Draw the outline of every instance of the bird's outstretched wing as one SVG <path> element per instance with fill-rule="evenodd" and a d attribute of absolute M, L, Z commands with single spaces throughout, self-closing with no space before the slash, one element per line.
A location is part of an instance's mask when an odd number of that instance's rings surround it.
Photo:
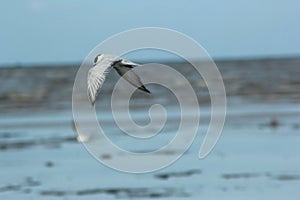
<path fill-rule="evenodd" d="M 148 93 L 151 93 L 143 84 L 141 81 L 141 80 L 137 74 L 132 70 L 133 67 L 138 66 L 138 64 L 131 62 L 127 60 L 122 59 L 121 61 L 116 63 L 114 66 L 114 67 L 120 76 L 121 76 L 127 81 L 131 84 L 139 89 Z"/>
<path fill-rule="evenodd" d="M 94 104 L 98 95 L 107 75 L 110 71 L 112 67 L 112 62 L 111 62 L 104 61 L 99 63 L 88 71 L 88 79 L 87 83 L 88 95 L 90 101 L 93 106 Z"/>
<path fill-rule="evenodd" d="M 88 98 L 93 106 L 95 102 L 98 95 L 107 75 L 110 71 L 112 67 L 114 67 L 120 76 L 121 76 L 131 84 L 139 89 L 144 91 L 150 93 L 150 92 L 142 83 L 138 75 L 131 70 L 134 66 L 138 66 L 139 65 L 126 60 L 118 58 L 117 56 L 109 55 L 108 54 L 102 55 L 100 54 L 95 58 L 94 63 L 95 63 L 94 67 L 89 70 L 88 73 L 87 87 L 88 91 Z"/>

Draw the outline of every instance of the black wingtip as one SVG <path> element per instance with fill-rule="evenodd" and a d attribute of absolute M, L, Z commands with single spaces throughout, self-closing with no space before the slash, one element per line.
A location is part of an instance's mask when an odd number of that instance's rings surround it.
<path fill-rule="evenodd" d="M 89 101 L 91 106 L 94 106 L 95 104 L 95 102 Z"/>
<path fill-rule="evenodd" d="M 93 100 L 89 92 L 88 94 L 88 99 L 92 107 L 93 105 L 94 107 L 95 101 L 96 100 Z"/>
<path fill-rule="evenodd" d="M 144 86 L 141 86 L 137 89 L 139 89 L 150 94 L 152 93 L 143 85 Z"/>

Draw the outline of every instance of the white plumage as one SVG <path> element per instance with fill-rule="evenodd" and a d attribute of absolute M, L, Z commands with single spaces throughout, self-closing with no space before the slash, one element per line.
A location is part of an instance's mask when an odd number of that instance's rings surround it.
<path fill-rule="evenodd" d="M 140 79 L 137 74 L 133 72 L 132 68 L 139 65 L 130 61 L 120 58 L 117 56 L 105 54 L 100 54 L 94 58 L 94 65 L 88 72 L 88 81 L 87 79 L 88 85 L 88 96 L 90 101 L 93 106 L 107 75 L 113 67 L 116 70 L 120 76 L 121 76 L 131 84 L 139 89 L 144 91 L 148 93 L 150 93 L 150 92 L 142 83 Z"/>

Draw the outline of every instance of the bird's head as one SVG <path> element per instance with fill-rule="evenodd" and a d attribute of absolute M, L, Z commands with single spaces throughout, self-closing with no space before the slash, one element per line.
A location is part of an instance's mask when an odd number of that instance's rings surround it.
<path fill-rule="evenodd" d="M 103 58 L 105 56 L 102 54 L 98 54 L 94 59 L 94 65 L 98 64 Z"/>
<path fill-rule="evenodd" d="M 101 62 L 110 63 L 120 62 L 120 61 L 124 59 L 121 59 L 117 56 L 112 55 L 108 54 L 98 54 L 94 59 L 93 67 L 94 66 L 95 66 Z"/>

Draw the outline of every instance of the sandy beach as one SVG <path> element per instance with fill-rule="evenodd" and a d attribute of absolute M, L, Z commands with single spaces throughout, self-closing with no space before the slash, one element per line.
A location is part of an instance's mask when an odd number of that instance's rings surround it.
<path fill-rule="evenodd" d="M 132 174 L 122 173 L 109 168 L 96 161 L 77 140 L 72 124 L 71 96 L 74 81 L 79 65 L 55 66 L 24 66 L 0 68 L 0 200 L 29 199 L 171 199 L 290 199 L 298 199 L 300 195 L 300 92 L 300 58 L 287 58 L 282 59 L 233 60 L 216 61 L 225 84 L 228 102 L 226 123 L 221 138 L 212 152 L 204 160 L 199 160 L 197 155 L 210 119 L 210 98 L 204 82 L 200 76 L 196 76 L 191 66 L 185 63 L 166 63 L 182 73 L 191 83 L 193 87 L 199 89 L 198 98 L 201 109 L 201 120 L 198 135 L 188 152 L 180 159 L 169 167 L 152 173 L 142 174 Z M 178 105 L 171 93 L 164 96 L 165 89 L 155 86 L 149 86 L 153 96 L 146 98 L 141 92 L 135 95 L 131 110 L 137 121 L 144 123 L 149 119 L 142 114 L 148 112 L 149 105 L 154 102 L 164 105 L 171 114 L 171 118 L 158 141 L 151 144 L 137 143 L 121 133 L 112 121 L 109 98 L 114 84 L 118 77 L 115 73 L 111 73 L 104 85 L 101 99 L 97 103 L 96 107 L 99 120 L 104 124 L 104 128 L 111 133 L 109 137 L 118 145 L 128 150 L 146 151 L 164 144 L 172 138 L 178 125 L 179 114 L 175 111 Z M 108 154 L 103 159 L 113 159 L 112 155 Z"/>

